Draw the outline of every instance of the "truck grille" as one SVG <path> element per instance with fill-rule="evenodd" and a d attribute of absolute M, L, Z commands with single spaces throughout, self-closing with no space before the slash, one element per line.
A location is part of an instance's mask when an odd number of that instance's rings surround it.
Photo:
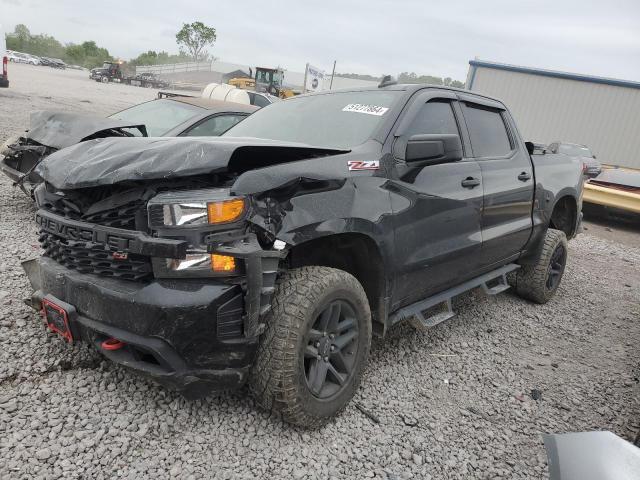
<path fill-rule="evenodd" d="M 152 278 L 152 267 L 149 257 L 133 254 L 120 254 L 110 249 L 107 245 L 92 242 L 64 239 L 49 233 L 41 232 L 39 239 L 41 245 L 44 250 L 44 255 L 53 259 L 64 266 L 82 273 L 87 273 L 116 278 L 133 281 L 143 281 Z M 113 257 L 115 252 L 117 258 Z"/>
<path fill-rule="evenodd" d="M 51 203 L 45 203 L 42 207 L 54 214 L 60 215 L 66 218 L 87 222 L 110 227 L 136 230 L 136 217 L 140 212 L 144 212 L 145 202 L 141 200 L 138 200 L 110 209 L 91 214 L 82 214 L 66 205 L 61 202 Z"/>
<path fill-rule="evenodd" d="M 120 251 L 114 246 L 78 238 L 71 239 L 68 235 L 59 235 L 41 229 L 39 240 L 46 256 L 52 258 L 65 267 L 79 272 L 133 281 L 144 281 L 153 277 L 150 257 Z M 66 219 L 120 229 L 136 230 L 138 225 L 146 225 L 146 200 L 142 191 L 129 191 L 121 192 L 93 189 L 80 192 L 75 192 L 62 196 L 45 191 L 40 201 L 40 208 Z"/>

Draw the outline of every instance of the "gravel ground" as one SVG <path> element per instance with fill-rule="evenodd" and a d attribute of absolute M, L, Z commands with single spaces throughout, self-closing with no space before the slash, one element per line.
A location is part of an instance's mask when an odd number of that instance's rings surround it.
<path fill-rule="evenodd" d="M 39 318 L 21 302 L 31 292 L 19 263 L 39 253 L 30 202 L 2 176 L 0 191 L 0 478 L 65 477 L 80 478 L 203 478 L 434 478 L 472 479 L 503 478 L 526 479 L 547 477 L 546 455 L 541 440 L 542 433 L 608 429 L 631 441 L 640 428 L 640 357 L 640 249 L 596 237 L 587 232 L 570 243 L 570 260 L 557 297 L 544 307 L 528 303 L 509 293 L 491 299 L 476 291 L 457 300 L 457 317 L 423 334 L 404 324 L 393 329 L 386 341 L 374 341 L 370 363 L 356 398 L 339 418 L 317 432 L 295 429 L 257 409 L 244 390 L 190 402 L 110 363 L 85 347 L 69 348 L 43 330 Z M 154 96 L 156 91 L 90 82 L 84 73 L 11 65 L 12 88 L 0 91 L 0 141 L 26 127 L 29 111 L 40 108 L 90 111 L 105 114 Z"/>

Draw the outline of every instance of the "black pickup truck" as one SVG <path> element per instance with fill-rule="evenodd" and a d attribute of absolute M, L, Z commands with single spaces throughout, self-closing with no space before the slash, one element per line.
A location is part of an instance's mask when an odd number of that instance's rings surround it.
<path fill-rule="evenodd" d="M 408 319 L 420 326 L 432 326 L 452 316 L 451 297 L 480 286 L 489 294 L 501 293 L 513 283 L 518 294 L 539 304 L 548 301 L 558 289 L 567 258 L 567 239 L 579 233 L 583 175 L 579 163 L 564 155 L 533 154 L 533 145 L 524 143 L 507 108 L 498 100 L 450 88 L 395 84 L 386 80 L 377 88 L 327 92 L 288 99 L 260 110 L 218 138 L 107 138 L 90 140 L 53 153 L 36 170 L 45 181 L 35 191 L 43 257 L 23 263 L 35 291 L 29 303 L 43 315 L 45 325 L 69 342 L 87 341 L 110 360 L 145 374 L 193 399 L 215 389 L 235 388 L 247 383 L 259 404 L 282 413 L 287 422 L 316 427 L 338 413 L 350 400 L 358 386 L 368 358 L 372 334 L 383 336 L 395 323 Z"/>

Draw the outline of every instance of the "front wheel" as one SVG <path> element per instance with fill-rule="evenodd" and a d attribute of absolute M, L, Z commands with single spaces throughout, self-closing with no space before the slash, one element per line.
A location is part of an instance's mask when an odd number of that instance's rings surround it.
<path fill-rule="evenodd" d="M 366 294 L 356 278 L 344 271 L 325 267 L 305 267 L 288 271 L 278 283 L 272 302 L 272 309 L 265 319 L 266 329 L 261 340 L 249 381 L 250 388 L 257 402 L 265 409 L 279 411 L 287 422 L 306 427 L 316 427 L 325 423 L 340 412 L 353 396 L 359 385 L 368 358 L 371 340 L 371 314 Z"/>
<path fill-rule="evenodd" d="M 549 228 L 546 233 L 543 242 L 541 253 L 536 264 L 522 266 L 517 272 L 515 281 L 517 294 L 522 297 L 541 304 L 547 303 L 554 295 L 560 284 L 566 264 L 568 253 L 568 244 L 564 232 Z"/>

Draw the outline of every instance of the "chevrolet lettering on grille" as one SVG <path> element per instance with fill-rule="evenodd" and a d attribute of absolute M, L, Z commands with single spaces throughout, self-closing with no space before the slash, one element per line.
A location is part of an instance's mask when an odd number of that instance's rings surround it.
<path fill-rule="evenodd" d="M 67 239 L 76 240 L 95 241 L 94 236 L 95 232 L 89 228 L 85 228 L 75 225 L 71 225 L 49 218 L 36 214 L 36 223 L 44 230 L 48 232 Z"/>
<path fill-rule="evenodd" d="M 44 210 L 39 210 L 36 215 L 36 222 L 43 231 L 68 240 L 85 241 L 104 244 L 119 252 L 139 254 L 149 256 L 165 258 L 185 258 L 187 242 L 180 240 L 153 238 L 139 231 L 131 231 L 68 219 Z"/>
<path fill-rule="evenodd" d="M 129 250 L 133 245 L 136 239 L 127 238 L 120 234 L 116 234 L 106 231 L 104 227 L 94 226 L 90 224 L 83 225 L 81 222 L 58 218 L 53 218 L 49 216 L 44 216 L 38 213 L 36 216 L 36 222 L 43 230 L 63 238 L 70 240 L 81 240 L 102 243 L 119 250 Z"/>

